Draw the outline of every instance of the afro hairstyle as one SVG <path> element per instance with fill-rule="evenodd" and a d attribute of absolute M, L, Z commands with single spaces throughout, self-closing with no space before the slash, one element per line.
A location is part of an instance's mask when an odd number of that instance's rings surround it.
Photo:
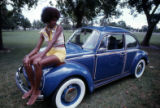
<path fill-rule="evenodd" d="M 42 22 L 44 23 L 48 23 L 52 20 L 56 18 L 58 20 L 60 16 L 60 12 L 55 8 L 51 7 L 45 7 L 42 12 L 41 17 Z"/>

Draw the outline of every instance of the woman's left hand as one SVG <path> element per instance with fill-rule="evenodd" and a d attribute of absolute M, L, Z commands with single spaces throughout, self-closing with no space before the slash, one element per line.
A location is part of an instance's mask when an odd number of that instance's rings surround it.
<path fill-rule="evenodd" d="M 39 57 L 37 58 L 36 58 L 34 62 L 36 62 L 34 63 L 41 65 L 39 64 L 42 59 L 43 58 Z"/>
<path fill-rule="evenodd" d="M 35 60 L 40 61 L 43 59 L 40 57 L 39 57 Z"/>

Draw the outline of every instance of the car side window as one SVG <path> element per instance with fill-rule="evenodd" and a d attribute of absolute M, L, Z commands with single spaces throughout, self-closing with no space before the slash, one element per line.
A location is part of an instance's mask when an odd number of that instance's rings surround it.
<path fill-rule="evenodd" d="M 124 48 L 124 41 L 123 34 L 113 34 L 109 36 L 108 39 L 108 50 L 120 49 Z"/>
<path fill-rule="evenodd" d="M 137 41 L 133 36 L 127 34 L 125 35 L 126 39 L 126 47 L 128 48 L 132 48 L 137 46 L 138 42 Z"/>
<path fill-rule="evenodd" d="M 101 42 L 99 49 L 100 48 L 107 48 L 107 36 L 105 36 Z"/>

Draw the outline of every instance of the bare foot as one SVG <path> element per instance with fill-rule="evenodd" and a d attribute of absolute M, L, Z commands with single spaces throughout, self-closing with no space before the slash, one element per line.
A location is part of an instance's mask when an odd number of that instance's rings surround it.
<path fill-rule="evenodd" d="M 40 94 L 41 91 L 39 90 L 34 91 L 32 92 L 32 96 L 31 97 L 27 103 L 27 105 L 31 105 L 34 104 L 37 98 Z"/>
<path fill-rule="evenodd" d="M 26 93 L 24 93 L 24 96 L 23 94 L 22 99 L 26 99 L 27 98 L 31 95 L 33 90 L 32 89 L 30 90 Z"/>

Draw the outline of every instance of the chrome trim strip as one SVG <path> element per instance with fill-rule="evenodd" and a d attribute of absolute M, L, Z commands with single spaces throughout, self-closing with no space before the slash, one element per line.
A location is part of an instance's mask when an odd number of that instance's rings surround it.
<path fill-rule="evenodd" d="M 139 51 L 139 49 L 135 48 L 137 49 L 126 49 L 127 54 L 128 52 Z"/>
<path fill-rule="evenodd" d="M 108 36 L 107 35 L 103 36 L 103 39 L 101 40 L 100 41 L 100 42 L 96 50 L 96 54 L 100 48 L 100 46 L 102 42 L 102 41 L 104 38 L 105 37 L 107 37 L 107 47 L 108 45 L 108 38 L 109 34 Z M 107 48 L 106 49 L 107 51 Z"/>
<path fill-rule="evenodd" d="M 103 53 L 99 54 L 95 54 L 99 56 L 105 55 L 116 54 L 124 52 L 128 53 L 129 52 L 138 51 L 140 49 L 128 49 L 125 51 L 126 50 L 122 51 L 110 52 Z"/>
<path fill-rule="evenodd" d="M 127 56 L 127 52 L 126 51 L 124 52 L 125 54 L 123 62 L 124 62 L 123 65 L 122 72 L 120 73 L 124 73 L 126 65 Z"/>
<path fill-rule="evenodd" d="M 117 80 L 126 76 L 131 75 L 129 73 L 125 73 L 121 75 L 124 75 L 122 76 L 121 77 L 114 80 L 112 80 L 108 82 L 103 83 L 103 84 L 96 86 L 94 87 L 97 88 L 107 84 Z M 103 80 L 106 81 L 108 80 Z"/>
<path fill-rule="evenodd" d="M 108 52 L 99 54 L 95 54 L 98 56 L 109 55 L 114 54 L 118 54 L 126 51 L 117 51 L 115 52 Z"/>
<path fill-rule="evenodd" d="M 89 54 L 91 55 L 84 55 L 76 57 L 65 59 L 68 60 L 79 59 L 91 57 L 94 57 L 94 54 Z"/>
<path fill-rule="evenodd" d="M 97 56 L 95 56 L 95 63 L 94 67 L 95 66 L 94 71 L 93 75 L 94 73 L 93 78 L 96 79 L 96 75 L 97 63 Z"/>
<path fill-rule="evenodd" d="M 123 73 L 119 73 L 121 74 L 118 74 L 105 78 L 98 80 L 94 81 L 94 83 L 96 83 L 101 82 L 101 81 L 110 79 L 117 76 L 121 75 Z M 124 72 L 123 74 L 127 73 L 128 72 Z"/>
<path fill-rule="evenodd" d="M 83 54 L 81 55 L 86 54 L 90 54 L 88 52 L 86 53 L 81 53 L 73 54 L 69 54 L 65 57 L 73 56 L 79 55 Z"/>

